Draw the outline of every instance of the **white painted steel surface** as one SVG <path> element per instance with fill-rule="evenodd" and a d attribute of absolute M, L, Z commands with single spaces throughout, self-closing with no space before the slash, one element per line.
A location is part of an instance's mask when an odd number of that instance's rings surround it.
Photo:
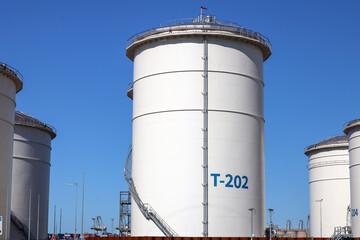
<path fill-rule="evenodd" d="M 360 237 L 360 218 L 359 214 L 360 204 L 360 191 L 359 187 L 360 179 L 360 125 L 360 118 L 348 124 L 345 128 L 344 133 L 348 135 L 349 146 L 350 172 L 351 206 L 351 225 L 353 237 Z"/>
<path fill-rule="evenodd" d="M 35 239 L 37 238 L 38 216 L 38 208 L 39 210 L 39 239 L 43 240 L 47 239 L 48 227 L 48 205 L 49 197 L 50 165 L 51 140 L 55 135 L 48 126 L 38 120 L 24 113 L 17 111 L 15 121 L 14 143 L 13 162 L 12 187 L 12 195 L 11 208 L 14 214 L 28 227 L 29 223 L 29 213 L 30 191 L 31 188 L 31 234 Z M 11 239 L 28 239 L 12 224 L 11 235 Z"/>
<path fill-rule="evenodd" d="M 10 235 L 10 213 L 11 191 L 12 156 L 13 152 L 14 115 L 16 103 L 15 100 L 16 92 L 20 91 L 22 87 L 22 82 L 15 76 L 11 70 L 4 65 L 0 63 L 0 194 L 0 215 L 2 218 L 2 233 L 0 236 L 0 240 L 9 239 Z"/>
<path fill-rule="evenodd" d="M 305 153 L 309 158 L 309 163 L 308 167 L 309 171 L 309 181 L 310 215 L 311 219 L 310 226 L 310 237 L 331 237 L 334 232 L 334 227 L 341 226 L 346 226 L 347 214 L 347 209 L 350 204 L 350 186 L 348 145 L 346 135 L 334 138 L 328 139 L 311 146 L 306 149 Z M 320 216 L 320 200 L 321 202 L 321 218 Z"/>
<path fill-rule="evenodd" d="M 201 129 L 203 125 L 203 76 L 204 65 L 203 58 L 203 34 L 180 36 L 161 40 L 152 35 L 152 41 L 136 47 L 134 56 L 132 174 L 137 190 L 143 202 L 149 203 L 166 222 L 181 236 L 202 236 L 203 200 L 202 174 L 203 148 L 203 133 Z M 263 54 L 259 48 L 236 38 L 230 38 L 220 33 L 208 37 L 208 84 L 209 112 L 208 116 L 209 192 L 209 236 L 229 237 L 250 236 L 250 217 L 249 208 L 255 208 L 254 223 L 255 236 L 262 236 L 265 224 L 264 191 L 264 131 L 263 108 Z M 152 222 L 146 220 L 136 206 L 132 210 L 132 236 L 159 236 L 163 235 Z M 239 187 L 239 180 L 237 176 L 248 178 L 247 189 L 234 187 L 234 181 Z M 233 187 L 224 187 L 231 177 L 226 174 L 233 176 Z M 221 174 L 217 178 L 212 174 Z M 241 186 L 246 182 L 243 178 Z"/>

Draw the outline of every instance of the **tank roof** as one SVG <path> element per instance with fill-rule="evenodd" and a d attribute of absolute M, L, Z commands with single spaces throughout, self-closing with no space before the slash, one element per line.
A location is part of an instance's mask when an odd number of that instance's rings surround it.
<path fill-rule="evenodd" d="M 15 125 L 18 125 L 27 126 L 42 130 L 50 134 L 52 140 L 53 139 L 55 138 L 57 133 L 55 128 L 49 125 L 44 123 L 37 119 L 31 116 L 20 111 L 16 111 L 15 114 Z"/>
<path fill-rule="evenodd" d="M 238 24 L 231 22 L 218 19 L 213 15 L 201 14 L 195 18 L 189 18 L 170 21 L 163 23 L 158 26 L 134 35 L 127 40 L 127 45 L 126 54 L 129 59 L 134 60 L 135 50 L 139 47 L 149 42 L 154 41 L 154 39 L 173 38 L 181 36 L 198 35 L 203 36 L 206 32 L 206 35 L 213 35 L 236 39 L 253 44 L 260 48 L 263 54 L 263 59 L 264 61 L 270 57 L 271 53 L 271 45 L 270 40 L 261 34 L 251 30 L 249 30 Z"/>
<path fill-rule="evenodd" d="M 355 127 L 356 127 L 360 126 L 360 118 L 353 120 L 348 122 L 344 124 L 343 128 L 343 132 L 346 134 L 348 134 L 350 130 L 351 129 Z"/>
<path fill-rule="evenodd" d="M 1 73 L 8 77 L 14 81 L 16 86 L 16 92 L 18 92 L 22 90 L 23 84 L 23 77 L 21 73 L 17 70 L 15 68 L 11 67 L 8 65 L 4 63 L 0 62 L 0 73 Z"/>
<path fill-rule="evenodd" d="M 344 147 L 348 147 L 348 139 L 346 135 L 340 135 L 342 136 L 337 136 L 329 138 L 325 140 L 323 140 L 315 144 L 309 146 L 305 148 L 305 152 L 304 152 L 307 156 L 310 152 L 315 151 L 321 149 L 333 148 Z"/>

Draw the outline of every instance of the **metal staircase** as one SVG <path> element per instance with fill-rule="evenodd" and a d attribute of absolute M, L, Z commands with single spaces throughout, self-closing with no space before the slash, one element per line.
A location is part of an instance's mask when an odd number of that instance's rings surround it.
<path fill-rule="evenodd" d="M 149 220 L 153 221 L 156 226 L 163 232 L 165 236 L 173 236 L 177 237 L 178 235 L 160 216 L 151 206 L 149 203 L 143 203 L 136 189 L 134 182 L 132 178 L 132 146 L 130 145 L 125 162 L 124 173 L 125 178 L 128 184 L 128 187 L 135 202 L 146 219 Z"/>
<path fill-rule="evenodd" d="M 21 221 L 14 213 L 14 212 L 11 211 L 11 220 L 18 229 L 23 233 L 27 240 L 28 238 L 29 240 L 29 230 L 28 226 Z M 30 240 L 34 240 L 36 239 L 30 232 Z"/>
<path fill-rule="evenodd" d="M 331 238 L 333 240 L 350 239 L 352 239 L 352 231 L 350 226 L 345 226 L 347 227 L 334 227 L 334 232 Z"/>

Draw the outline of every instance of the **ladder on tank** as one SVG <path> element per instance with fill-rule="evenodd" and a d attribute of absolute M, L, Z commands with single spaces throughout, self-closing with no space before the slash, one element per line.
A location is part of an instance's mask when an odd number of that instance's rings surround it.
<path fill-rule="evenodd" d="M 29 230 L 28 226 L 21 221 L 15 214 L 12 210 L 11 212 L 11 220 L 12 222 L 17 228 L 19 230 L 23 233 L 27 240 L 28 238 L 29 240 Z M 35 238 L 30 232 L 30 240 L 35 240 Z"/>
<path fill-rule="evenodd" d="M 169 236 L 176 237 L 179 235 L 165 222 L 165 220 L 161 218 L 159 214 L 153 209 L 149 203 L 143 203 L 136 189 L 134 182 L 132 178 L 132 146 L 130 145 L 127 155 L 125 163 L 124 171 L 124 175 L 130 192 L 135 202 L 146 219 L 149 220 L 153 221 L 156 226 L 163 232 L 165 236 Z"/>

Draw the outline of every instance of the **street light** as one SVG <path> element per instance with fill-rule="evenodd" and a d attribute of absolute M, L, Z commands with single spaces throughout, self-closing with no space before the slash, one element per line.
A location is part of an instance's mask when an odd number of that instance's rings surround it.
<path fill-rule="evenodd" d="M 272 219 L 273 211 L 275 210 L 271 209 L 268 209 L 270 216 L 270 222 L 269 226 L 270 224 L 269 232 L 270 240 L 271 240 L 272 230 Z"/>
<path fill-rule="evenodd" d="M 75 226 L 74 230 L 75 228 L 74 233 L 76 239 L 76 233 L 77 229 L 76 225 L 77 219 L 77 189 L 78 183 L 66 183 L 67 185 L 71 185 L 76 187 L 76 191 L 75 206 Z"/>
<path fill-rule="evenodd" d="M 315 200 L 315 202 L 319 202 L 320 204 L 320 237 L 322 237 L 322 203 L 323 199 L 319 199 L 321 200 Z"/>
<path fill-rule="evenodd" d="M 256 209 L 254 208 L 250 208 L 249 210 L 251 213 L 251 240 L 253 240 L 253 235 L 254 237 L 253 230 L 253 217 L 256 212 Z"/>

